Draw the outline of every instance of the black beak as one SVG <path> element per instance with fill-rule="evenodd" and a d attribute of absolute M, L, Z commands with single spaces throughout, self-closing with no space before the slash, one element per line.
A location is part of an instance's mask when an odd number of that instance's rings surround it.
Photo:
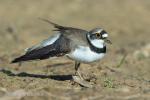
<path fill-rule="evenodd" d="M 109 44 L 113 44 L 112 43 L 109 39 L 105 39 L 105 42 Z"/>

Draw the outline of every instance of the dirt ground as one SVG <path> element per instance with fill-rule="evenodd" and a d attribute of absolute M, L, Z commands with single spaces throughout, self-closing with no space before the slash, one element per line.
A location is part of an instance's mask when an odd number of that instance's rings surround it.
<path fill-rule="evenodd" d="M 0 100 L 74 100 L 150 100 L 150 12 L 150 0 L 85 0 L 87 1 L 79 0 L 0 0 Z M 82 64 L 80 69 L 84 78 L 94 84 L 95 84 L 94 88 L 85 88 L 71 82 L 71 76 L 74 72 L 74 62 L 65 57 L 59 58 L 54 58 L 43 61 L 26 62 L 21 64 L 10 64 L 10 61 L 14 58 L 24 53 L 24 49 L 38 43 L 42 40 L 48 38 L 53 33 L 52 31 L 53 27 L 46 23 L 38 19 L 40 18 L 45 18 L 62 25 L 75 27 L 89 30 L 96 27 L 102 27 L 109 33 L 109 37 L 113 43 L 112 45 L 107 45 L 107 54 L 104 59 L 98 62 L 89 64 Z"/>

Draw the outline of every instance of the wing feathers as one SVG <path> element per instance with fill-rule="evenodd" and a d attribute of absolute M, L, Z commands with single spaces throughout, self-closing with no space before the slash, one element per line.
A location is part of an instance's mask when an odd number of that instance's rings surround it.
<path fill-rule="evenodd" d="M 39 49 L 35 50 L 37 49 L 30 51 L 32 52 L 28 52 L 24 55 L 14 59 L 12 62 L 13 63 L 19 62 L 22 61 L 26 61 L 31 60 L 42 59 L 40 60 L 45 59 L 51 56 L 51 57 L 54 56 L 54 51 L 56 51 L 54 47 L 50 45 L 51 46 L 49 46 Z"/>
<path fill-rule="evenodd" d="M 76 31 L 79 32 L 77 31 L 83 32 L 87 32 L 87 31 L 82 29 L 70 27 L 63 26 L 50 21 L 46 19 L 40 18 L 39 19 L 52 25 L 57 29 L 53 30 L 54 31 L 59 31 L 63 33 L 67 33 L 69 32 L 65 32 L 69 30 L 70 34 L 71 33 L 75 31 Z"/>
<path fill-rule="evenodd" d="M 46 46 L 42 48 L 31 50 L 33 51 L 28 52 L 24 55 L 17 58 L 12 61 L 12 63 L 22 62 L 23 61 L 34 60 L 39 59 L 41 60 L 46 59 L 50 57 L 58 56 L 62 56 L 71 51 L 70 48 L 70 44 L 69 39 L 68 39 L 62 35 L 61 35 L 59 39 L 57 40 L 56 41 L 56 42 L 50 45 Z"/>
<path fill-rule="evenodd" d="M 46 19 L 41 18 L 39 19 L 45 22 L 49 23 L 55 27 L 56 29 L 57 27 L 57 29 L 53 31 L 65 30 L 69 28 L 69 27 L 62 26 L 52 22 Z"/>

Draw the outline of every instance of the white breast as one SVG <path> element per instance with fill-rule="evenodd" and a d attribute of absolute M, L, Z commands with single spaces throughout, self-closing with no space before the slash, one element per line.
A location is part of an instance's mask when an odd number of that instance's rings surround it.
<path fill-rule="evenodd" d="M 91 51 L 89 47 L 85 47 L 81 46 L 79 47 L 69 54 L 68 53 L 68 57 L 77 61 L 87 63 L 93 62 L 98 60 L 104 57 L 105 54 L 103 53 L 96 53 L 92 51 Z"/>

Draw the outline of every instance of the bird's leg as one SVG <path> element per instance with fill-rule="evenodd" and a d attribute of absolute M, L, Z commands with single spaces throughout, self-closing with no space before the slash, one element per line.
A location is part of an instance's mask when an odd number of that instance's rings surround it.
<path fill-rule="evenodd" d="M 80 79 L 84 80 L 79 71 L 80 63 L 76 61 L 75 64 L 75 75 L 77 75 L 81 78 Z"/>
<path fill-rule="evenodd" d="M 79 62 L 75 62 L 75 76 L 73 76 L 74 83 L 75 82 L 79 84 L 84 87 L 92 88 L 94 86 L 92 85 L 84 80 L 84 79 L 81 75 L 79 71 L 80 62 L 79 64 Z"/>

